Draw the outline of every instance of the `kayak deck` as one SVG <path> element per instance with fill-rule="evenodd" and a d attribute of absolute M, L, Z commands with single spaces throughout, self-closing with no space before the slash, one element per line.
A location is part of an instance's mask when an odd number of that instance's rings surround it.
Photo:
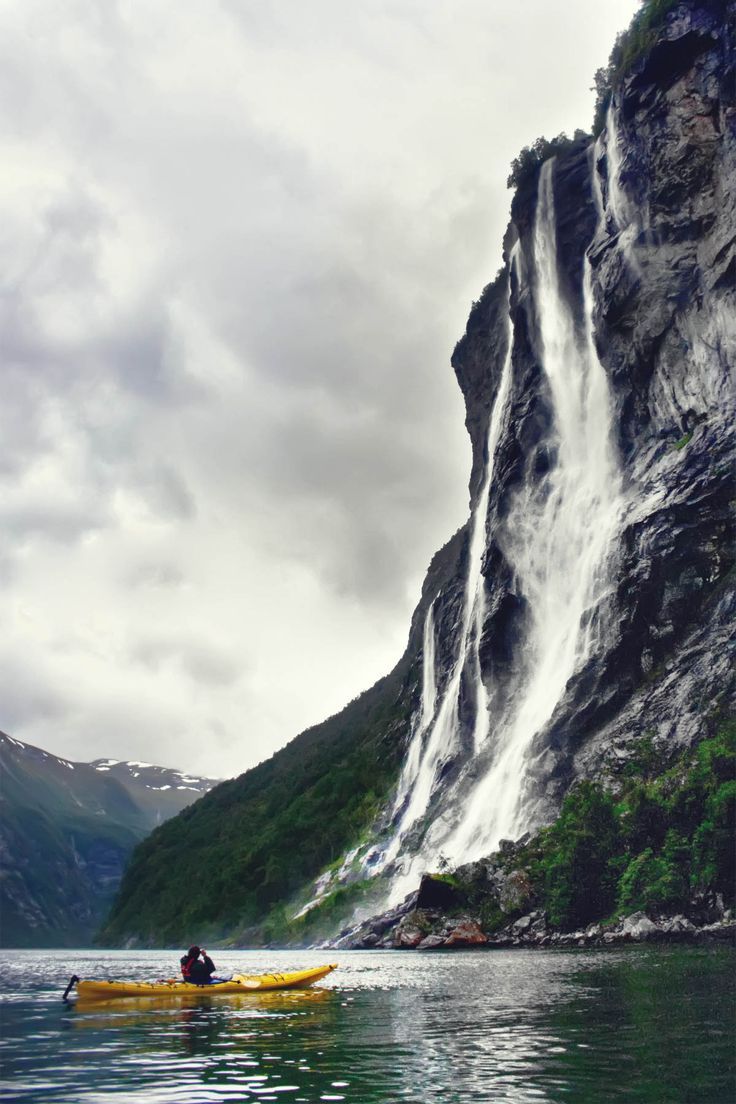
<path fill-rule="evenodd" d="M 173 995 L 211 995 L 260 992 L 267 991 L 307 988 L 325 977 L 338 967 L 336 963 L 295 972 L 256 975 L 234 974 L 232 980 L 204 985 L 197 985 L 173 979 L 160 980 L 155 982 L 135 982 L 80 979 L 77 983 L 77 991 L 79 1000 L 108 1000 L 115 998 Z"/>

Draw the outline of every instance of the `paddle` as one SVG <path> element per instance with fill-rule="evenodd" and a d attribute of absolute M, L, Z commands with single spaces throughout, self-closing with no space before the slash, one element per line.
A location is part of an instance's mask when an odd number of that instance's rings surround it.
<path fill-rule="evenodd" d="M 72 975 L 72 976 L 64 992 L 62 999 L 65 1003 L 67 1001 L 68 995 L 71 990 L 74 986 L 79 980 L 78 975 Z"/>

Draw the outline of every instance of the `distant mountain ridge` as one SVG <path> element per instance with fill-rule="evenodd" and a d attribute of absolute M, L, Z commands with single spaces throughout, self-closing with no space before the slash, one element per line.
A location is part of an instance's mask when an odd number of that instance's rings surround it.
<path fill-rule="evenodd" d="M 142 762 L 98 758 L 90 763 L 74 762 L 0 733 L 0 943 L 5 946 L 77 945 L 89 941 L 114 897 L 131 850 L 151 831 L 210 790 L 217 781 Z"/>

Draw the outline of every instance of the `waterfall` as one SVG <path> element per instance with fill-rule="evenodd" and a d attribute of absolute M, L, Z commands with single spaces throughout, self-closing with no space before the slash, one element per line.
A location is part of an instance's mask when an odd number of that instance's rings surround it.
<path fill-rule="evenodd" d="M 536 301 L 539 324 L 540 359 L 549 385 L 555 427 L 556 463 L 539 484 L 526 486 L 518 495 L 502 534 L 496 534 L 515 573 L 516 586 L 528 603 L 532 626 L 523 647 L 524 675 L 510 712 L 493 731 L 494 757 L 465 800 L 461 823 L 439 846 L 454 862 L 467 861 L 489 852 L 504 837 L 515 837 L 528 827 L 525 810 L 525 780 L 532 741 L 550 719 L 572 675 L 584 665 L 598 642 L 600 608 L 611 584 L 609 554 L 621 512 L 621 480 L 612 439 L 612 408 L 607 379 L 594 344 L 592 279 L 588 259 L 583 262 L 585 334 L 581 337 L 562 291 L 558 272 L 554 194 L 554 160 L 548 161 L 541 169 L 533 238 Z"/>
<path fill-rule="evenodd" d="M 634 249 L 634 244 L 639 232 L 640 215 L 637 209 L 626 192 L 622 182 L 622 173 L 623 159 L 614 106 L 612 101 L 607 111 L 605 132 L 606 140 L 606 155 L 608 174 L 607 184 L 608 188 L 607 209 L 619 233 L 619 248 L 624 259 L 637 277 L 641 274 L 641 267 Z M 603 221 L 602 213 L 599 207 L 599 220 Z M 648 226 L 648 215 L 644 221 Z"/>
<path fill-rule="evenodd" d="M 514 838 L 533 825 L 529 773 L 534 739 L 547 726 L 571 679 L 597 651 L 606 628 L 600 623 L 612 585 L 612 550 L 623 507 L 622 481 L 613 438 L 613 410 L 608 380 L 595 347 L 593 278 L 589 258 L 584 256 L 582 276 L 583 326 L 579 326 L 561 283 L 558 265 L 554 181 L 555 159 L 541 166 L 532 239 L 534 312 L 538 323 L 537 354 L 547 383 L 553 426 L 546 444 L 553 462 L 541 477 L 531 475 L 516 493 L 505 521 L 496 523 L 493 535 L 512 570 L 514 591 L 527 603 L 527 629 L 505 704 L 492 716 L 493 686 L 485 686 L 479 652 L 486 613 L 485 581 L 481 571 L 496 453 L 506 419 L 512 385 L 513 337 L 509 280 L 508 340 L 501 379 L 489 421 L 483 484 L 472 515 L 468 570 L 456 660 L 443 691 L 435 670 L 434 602 L 428 611 L 425 627 L 423 694 L 395 804 L 393 838 L 371 872 L 391 868 L 391 903 L 415 886 L 420 874 L 443 855 L 455 863 L 472 860 L 490 852 L 502 837 Z M 463 679 L 475 689 L 475 715 L 472 751 L 464 745 L 465 760 L 458 777 L 433 810 L 433 822 L 412 845 L 408 836 L 427 814 L 445 763 L 460 750 L 459 688 Z M 604 231 L 607 214 L 593 175 L 591 185 L 598 215 L 597 235 Z M 519 262 L 518 242 L 509 264 Z"/>
<path fill-rule="evenodd" d="M 434 611 L 434 601 L 429 605 L 425 619 L 423 636 L 422 687 L 421 706 L 413 721 L 407 759 L 402 771 L 393 811 L 392 820 L 399 814 L 409 794 L 415 787 L 422 763 L 422 754 L 424 747 L 424 738 L 434 716 L 437 698 Z"/>
<path fill-rule="evenodd" d="M 435 667 L 434 634 L 431 605 L 425 623 L 422 703 L 418 721 L 413 727 L 406 765 L 401 775 L 394 810 L 394 817 L 403 808 L 391 841 L 378 863 L 373 864 L 374 873 L 384 868 L 396 858 L 408 833 L 427 810 L 442 767 L 457 749 L 460 742 L 460 691 L 464 673 L 475 690 L 475 722 L 473 736 L 474 751 L 478 750 L 488 736 L 488 697 L 481 673 L 479 650 L 485 616 L 485 582 L 482 572 L 482 562 L 486 544 L 486 524 L 496 449 L 501 435 L 510 387 L 513 344 L 513 333 L 509 314 L 507 344 L 500 382 L 490 414 L 486 446 L 485 467 L 481 491 L 471 516 L 471 531 L 459 647 L 453 670 L 438 709 Z M 509 261 L 509 271 L 513 267 L 518 246 L 514 246 Z M 431 648 L 427 643 L 431 633 Z"/>
<path fill-rule="evenodd" d="M 598 229 L 605 229 L 605 204 L 603 196 L 601 183 L 597 168 L 601 143 L 601 135 L 590 148 L 589 155 L 589 169 L 591 180 L 591 187 L 597 218 L 597 223 Z"/>
<path fill-rule="evenodd" d="M 632 221 L 629 199 L 622 185 L 621 178 L 622 156 L 614 107 L 612 102 L 607 110 L 606 125 L 606 146 L 608 170 L 608 207 L 618 229 L 623 231 Z"/>
<path fill-rule="evenodd" d="M 524 648 L 526 673 L 516 712 L 495 736 L 496 756 L 467 803 L 461 826 L 444 848 L 456 859 L 471 859 L 489 851 L 502 837 L 518 835 L 526 827 L 523 804 L 526 760 L 533 738 L 549 720 L 572 675 L 586 662 L 596 641 L 597 613 L 609 585 L 608 554 L 621 512 L 621 482 L 612 439 L 612 410 L 607 378 L 596 353 L 593 334 L 593 296 L 589 261 L 584 261 L 585 336 L 582 342 L 559 282 L 554 198 L 554 159 L 544 163 L 540 175 L 534 231 L 535 293 L 539 320 L 540 358 L 548 381 L 554 414 L 557 455 L 555 466 L 540 485 L 526 487 L 518 497 L 506 527 L 506 555 L 514 569 L 517 587 L 528 602 L 532 626 Z"/>
<path fill-rule="evenodd" d="M 423 642 L 423 679 L 420 727 L 426 730 L 435 712 L 437 691 L 435 665 L 435 634 L 433 613 L 434 609 L 434 601 L 429 606 L 425 622 Z"/>

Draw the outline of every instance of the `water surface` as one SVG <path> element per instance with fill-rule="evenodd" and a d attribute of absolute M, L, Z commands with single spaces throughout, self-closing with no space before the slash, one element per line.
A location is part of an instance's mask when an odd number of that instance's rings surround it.
<path fill-rule="evenodd" d="M 171 952 L 5 951 L 0 959 L 0 1011 L 2 1015 L 2 1101 L 89 1104 L 137 1102 L 183 1104 L 230 1101 L 343 1101 L 354 1104 L 445 1104 L 566 1101 L 595 1104 L 608 1101 L 717 1104 L 735 1099 L 733 951 L 707 948 L 630 948 L 588 951 L 474 951 L 450 953 L 349 952 L 336 955 L 341 968 L 312 991 L 281 993 L 123 1001 L 82 1007 L 66 1006 L 59 1000 L 69 976 L 152 979 L 175 974 L 179 957 Z M 333 952 L 215 952 L 219 968 L 260 972 L 302 968 L 329 960 Z"/>

